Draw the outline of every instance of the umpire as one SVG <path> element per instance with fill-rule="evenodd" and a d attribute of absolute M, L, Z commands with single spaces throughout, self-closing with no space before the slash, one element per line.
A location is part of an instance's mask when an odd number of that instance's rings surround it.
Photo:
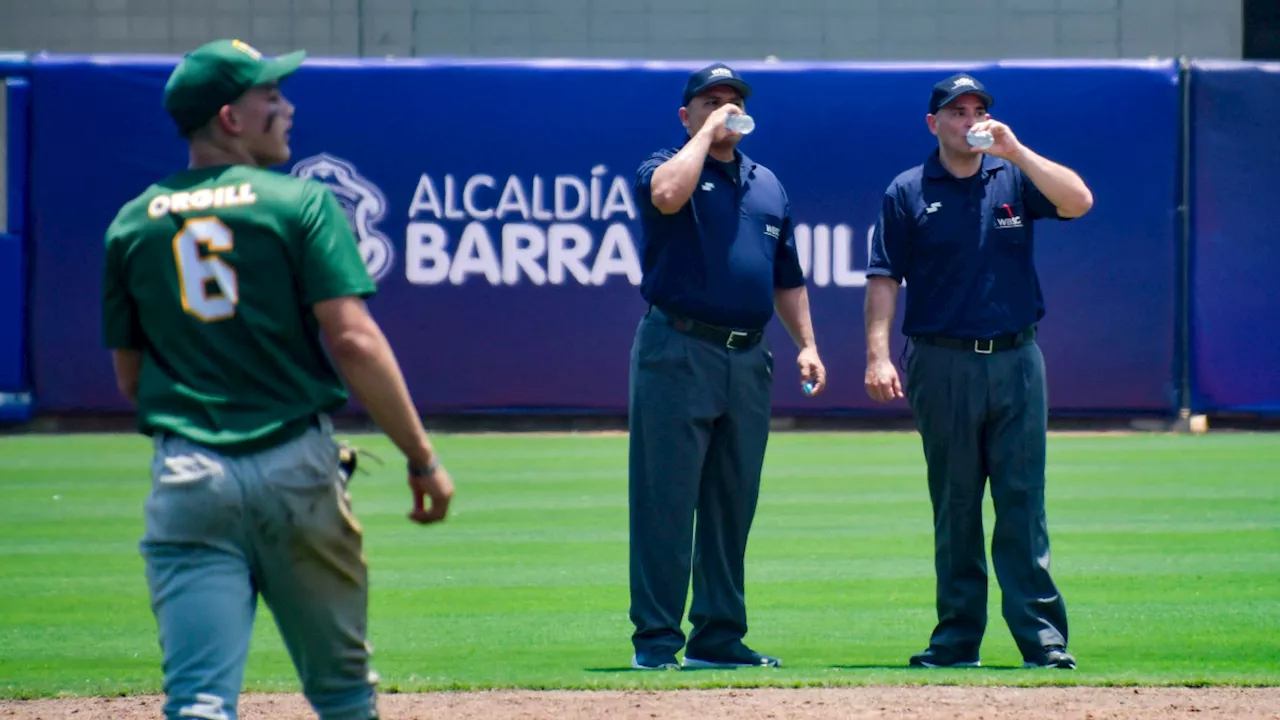
<path fill-rule="evenodd" d="M 684 657 L 685 668 L 773 667 L 780 662 L 743 644 L 747 628 L 744 593 L 744 555 L 756 506 L 769 428 L 774 361 L 763 332 L 775 310 L 797 345 L 801 382 L 812 383 L 810 394 L 822 392 L 826 375 L 816 349 L 802 271 L 795 248 L 788 198 L 776 175 L 735 148 L 742 136 L 724 126 L 728 116 L 741 113 L 751 88 L 732 68 L 716 63 L 689 76 L 678 115 L 687 133 L 682 145 L 654 152 L 639 168 L 634 190 L 641 213 L 642 294 L 651 306 L 639 324 L 631 352 L 629 404 L 630 446 L 629 474 L 631 618 L 635 626 L 633 668 L 677 670 L 676 653 L 686 644 L 681 625 L 692 570 L 691 630 Z"/>
<path fill-rule="evenodd" d="M 934 518 L 938 622 L 927 649 L 909 659 L 914 667 L 976 667 L 987 620 L 988 585 L 982 522 L 983 488 L 989 477 L 996 516 L 991 553 L 1003 597 L 1003 615 L 1028 667 L 1075 668 L 1075 659 L 1067 652 L 1068 630 L 1065 604 L 1049 573 L 1050 555 L 1044 504 L 1047 407 L 1044 360 L 1036 341 L 1036 326 L 1045 311 L 1033 257 L 1033 220 L 1065 220 L 1085 214 L 1092 206 L 1092 193 L 1074 171 L 1041 157 L 1021 143 L 1010 128 L 987 115 L 994 101 L 978 79 L 959 73 L 934 85 L 926 121 L 939 146 L 923 163 L 900 174 L 886 189 L 873 239 L 865 310 L 868 356 L 865 384 L 869 396 L 882 403 L 904 396 L 889 350 L 889 334 L 900 282 L 908 286 L 903 332 L 908 338 L 906 396 L 922 438 Z M 967 132 L 990 133 L 993 143 L 985 151 L 968 145 Z"/>

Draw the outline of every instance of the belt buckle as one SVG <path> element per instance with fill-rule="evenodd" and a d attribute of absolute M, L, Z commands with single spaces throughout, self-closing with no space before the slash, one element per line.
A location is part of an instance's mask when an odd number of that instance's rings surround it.
<path fill-rule="evenodd" d="M 975 340 L 974 347 L 974 352 L 981 354 L 992 354 L 994 349 L 994 339 L 986 339 L 987 347 L 985 350 L 981 349 L 981 344 L 984 340 Z"/>
<path fill-rule="evenodd" d="M 726 341 L 725 346 L 728 349 L 738 349 L 735 345 L 735 338 L 742 337 L 740 338 L 745 338 L 749 336 L 748 332 L 734 330 L 730 330 Z"/>

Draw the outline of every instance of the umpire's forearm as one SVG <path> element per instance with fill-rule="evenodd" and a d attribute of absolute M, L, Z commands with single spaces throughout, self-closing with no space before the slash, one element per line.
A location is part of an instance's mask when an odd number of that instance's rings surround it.
<path fill-rule="evenodd" d="M 358 400 L 374 421 L 414 465 L 430 465 L 435 459 L 435 453 L 411 399 L 399 365 L 389 344 L 382 332 L 376 327 L 345 334 L 333 347 L 334 359 Z"/>
<path fill-rule="evenodd" d="M 775 309 L 781 321 L 799 349 L 817 347 L 811 317 L 807 288 L 803 285 L 795 288 L 775 288 Z"/>
<path fill-rule="evenodd" d="M 898 281 L 890 277 L 879 275 L 868 276 L 864 313 L 868 364 L 890 358 L 890 345 L 889 340 L 892 323 L 896 310 L 896 301 L 899 289 Z"/>
<path fill-rule="evenodd" d="M 710 134 L 701 132 L 694 135 L 675 156 L 665 162 L 654 171 L 650 184 L 650 195 L 652 203 L 664 214 L 671 214 L 680 210 L 690 198 L 700 178 L 710 146 Z"/>
<path fill-rule="evenodd" d="M 1078 173 L 1060 164 L 1047 159 L 1028 148 L 1023 146 L 1013 160 L 1048 200 L 1053 203 L 1061 217 L 1070 218 L 1082 216 L 1091 209 L 1093 202 L 1093 195 Z"/>

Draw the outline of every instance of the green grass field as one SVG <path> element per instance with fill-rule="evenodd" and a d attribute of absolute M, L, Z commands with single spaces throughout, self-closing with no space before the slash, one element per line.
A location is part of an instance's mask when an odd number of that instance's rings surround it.
<path fill-rule="evenodd" d="M 784 669 L 653 674 L 630 671 L 627 575 L 626 438 L 614 436 L 457 435 L 436 437 L 458 485 L 453 517 L 441 526 L 418 528 L 403 518 L 409 502 L 394 450 L 382 438 L 354 437 L 389 462 L 358 476 L 351 492 L 365 533 L 372 578 L 371 637 L 385 690 L 410 691 L 486 687 L 594 688 L 902 683 L 1280 685 L 1280 434 L 1051 436 L 1048 498 L 1054 572 L 1068 604 L 1078 671 L 1025 671 L 1001 618 L 994 576 L 983 669 L 951 672 L 907 670 L 906 658 L 924 647 L 934 619 L 931 522 L 918 439 L 914 434 L 775 434 L 771 439 L 761 500 L 748 555 L 749 645 L 784 659 Z M 142 436 L 0 437 L 0 698 L 157 692 L 159 656 L 137 548 L 150 447 Z M 298 685 L 269 613 L 262 609 L 246 679 L 246 690 L 295 690 Z"/>

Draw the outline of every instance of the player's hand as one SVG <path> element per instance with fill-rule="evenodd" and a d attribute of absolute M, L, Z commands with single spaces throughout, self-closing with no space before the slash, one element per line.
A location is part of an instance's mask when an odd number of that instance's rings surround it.
<path fill-rule="evenodd" d="M 815 396 L 821 393 L 826 387 L 826 370 L 815 347 L 801 349 L 797 358 L 802 387 L 811 382 L 814 388 L 806 394 L 810 396 Z"/>
<path fill-rule="evenodd" d="M 725 120 L 731 114 L 742 114 L 743 110 L 734 103 L 727 103 L 717 108 L 708 116 L 699 132 L 711 134 L 711 142 L 716 143 L 736 137 L 740 137 L 740 134 L 725 127 Z"/>
<path fill-rule="evenodd" d="M 896 368 L 890 360 L 879 360 L 868 364 L 865 377 L 865 387 L 869 396 L 877 402 L 887 402 L 904 397 L 902 385 Z"/>
<path fill-rule="evenodd" d="M 1008 126 L 988 116 L 985 120 L 980 121 L 971 126 L 971 131 L 977 132 L 984 131 L 990 133 L 993 138 L 993 145 L 987 149 L 971 148 L 974 153 L 986 153 L 1010 161 L 1018 155 L 1022 147 L 1017 137 Z"/>
<path fill-rule="evenodd" d="M 448 510 L 449 504 L 454 494 L 454 485 L 446 468 L 441 464 L 429 476 L 409 476 L 408 481 L 413 494 L 413 509 L 408 516 L 411 521 L 421 524 L 429 524 L 445 520 Z M 430 508 L 425 507 L 426 497 L 431 499 Z"/>

